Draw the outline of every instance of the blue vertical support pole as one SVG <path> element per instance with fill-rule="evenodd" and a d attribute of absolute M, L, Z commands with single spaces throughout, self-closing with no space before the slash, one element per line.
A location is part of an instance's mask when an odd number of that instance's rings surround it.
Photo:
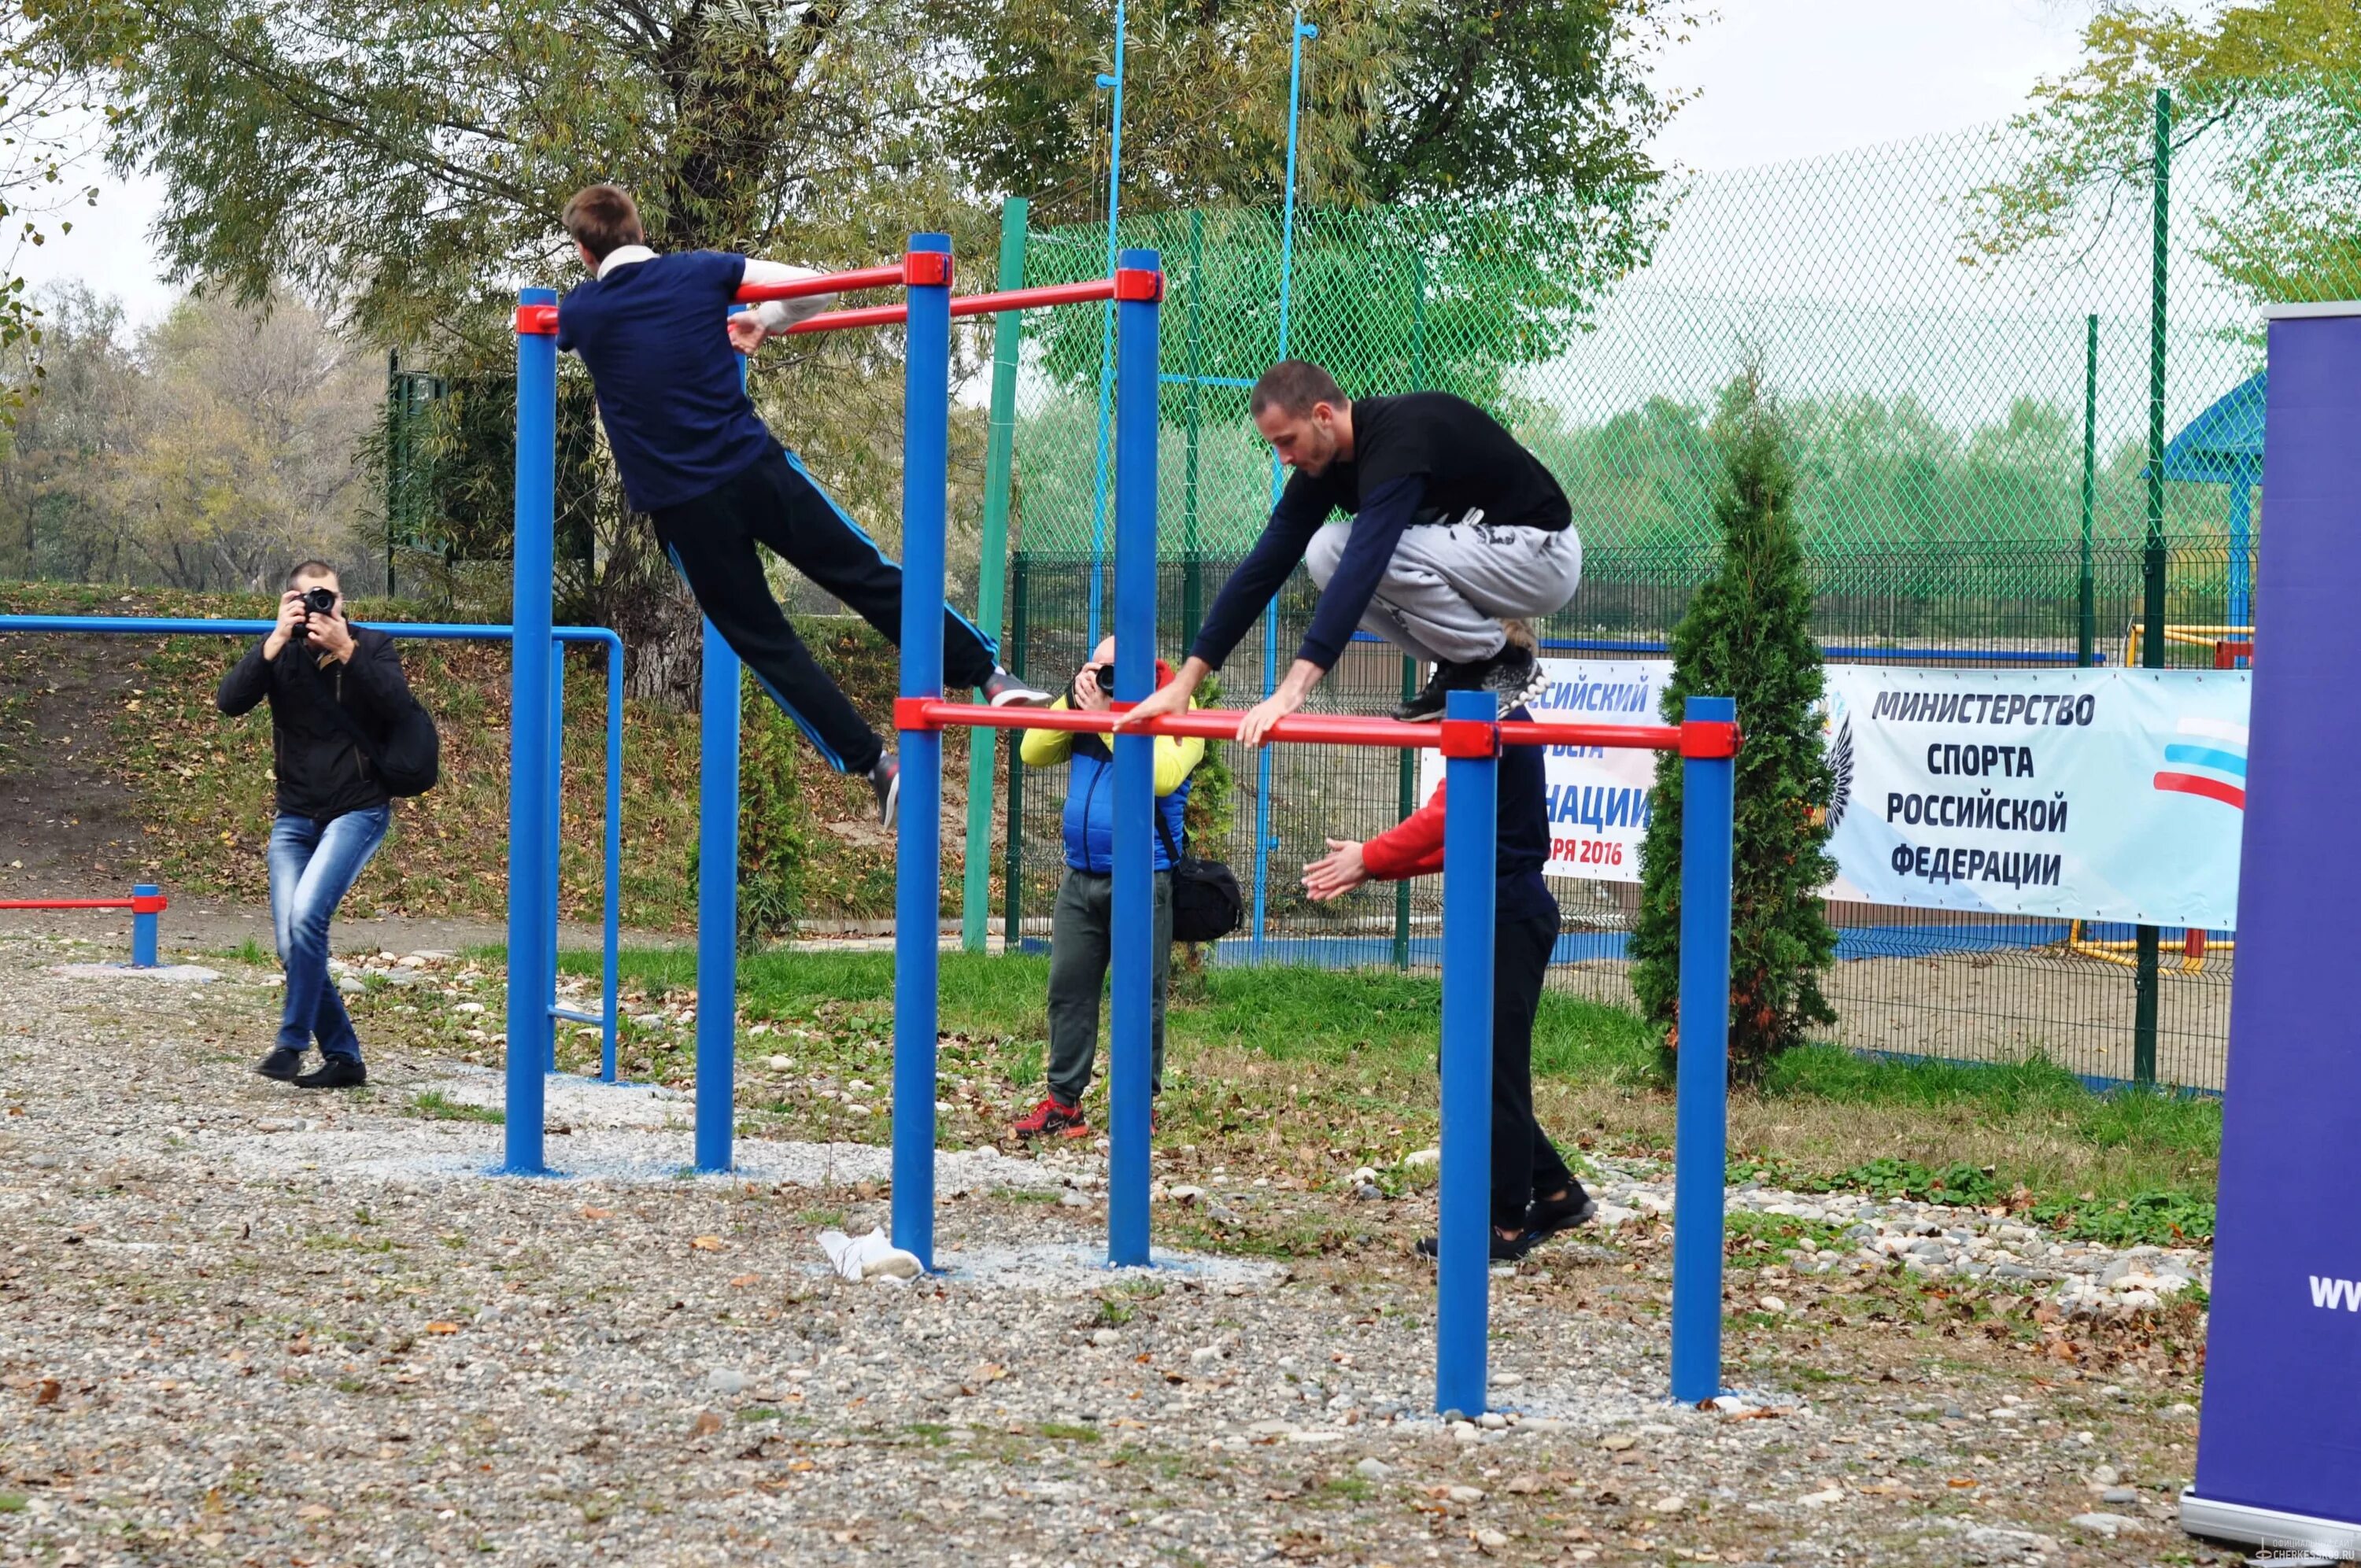
<path fill-rule="evenodd" d="M 1149 1210 L 1152 1078 L 1153 863 L 1155 850 L 1154 737 L 1126 733 L 1114 740 L 1114 850 L 1111 951 L 1121 957 L 1112 969 L 1109 1197 L 1109 1265 L 1147 1266 L 1150 1258 Z M 1117 261 L 1117 334 L 1115 601 L 1115 700 L 1137 704 L 1154 689 L 1157 625 L 1157 532 L 1160 262 L 1154 250 L 1125 250 Z"/>
<path fill-rule="evenodd" d="M 141 907 L 142 902 L 157 899 L 159 891 L 157 884 L 135 884 L 133 892 L 135 901 L 132 924 L 132 963 L 134 968 L 151 969 L 159 966 L 159 917 L 154 906 Z"/>
<path fill-rule="evenodd" d="M 619 637 L 607 642 L 607 730 L 601 1020 L 602 1039 L 601 1079 L 610 1084 L 618 1081 L 620 887 L 623 705 L 623 648 Z"/>
<path fill-rule="evenodd" d="M 1091 574 L 1088 587 L 1088 642 L 1094 647 L 1102 635 L 1105 537 L 1110 465 L 1110 410 L 1115 351 L 1115 308 L 1112 301 L 1104 307 L 1101 369 L 1098 392 L 1096 459 L 1094 472 Z M 1117 0 L 1115 15 L 1115 45 L 1112 74 L 1099 73 L 1096 87 L 1112 91 L 1107 221 L 1106 263 L 1110 276 L 1117 265 L 1126 16 L 1126 0 Z"/>
<path fill-rule="evenodd" d="M 1448 698 L 1443 740 L 1446 784 L 1441 1037 L 1441 1159 L 1438 1209 L 1436 1409 L 1473 1420 L 1487 1404 L 1493 998 L 1498 824 L 1497 696 L 1490 692 L 1453 692 Z"/>
<path fill-rule="evenodd" d="M 555 326 L 553 311 L 527 315 L 533 307 L 555 307 L 555 291 L 531 288 L 521 291 L 517 337 L 517 417 L 511 624 L 512 667 L 508 884 L 507 1036 L 503 1170 L 513 1175 L 545 1175 L 544 1143 L 544 1066 L 549 1058 L 554 1023 L 548 1010 L 555 988 L 549 950 L 554 915 L 541 865 L 548 841 L 548 763 L 555 443 Z"/>
<path fill-rule="evenodd" d="M 896 914 L 891 1219 L 893 1243 L 933 1270 L 939 976 L 941 736 L 938 728 L 903 728 L 897 721 L 901 785 L 897 812 Z M 903 498 L 904 540 L 900 696 L 903 699 L 939 699 L 942 694 L 950 336 L 950 240 L 946 234 L 913 234 L 906 266 L 907 304 Z"/>
<path fill-rule="evenodd" d="M 1733 856 L 1735 703 L 1728 697 L 1691 696 L 1685 706 L 1682 746 L 1683 766 L 1671 1387 L 1673 1400 L 1690 1405 L 1720 1396 L 1729 1019 Z"/>
<path fill-rule="evenodd" d="M 701 619 L 700 762 L 694 1168 L 701 1174 L 726 1173 L 733 1167 L 735 1015 L 742 677 L 741 660 L 708 619 Z"/>
<path fill-rule="evenodd" d="M 559 941 L 558 925 L 562 909 L 560 860 L 563 833 L 563 759 L 565 661 L 564 644 L 553 639 L 551 646 L 549 735 L 546 784 L 548 804 L 544 854 L 545 889 L 550 917 L 547 927 L 547 964 L 552 991 L 542 999 L 544 1009 L 555 1007 Z M 549 1052 L 545 1068 L 554 1073 L 557 1069 L 555 1044 L 556 1021 L 553 1013 L 549 1033 Z"/>

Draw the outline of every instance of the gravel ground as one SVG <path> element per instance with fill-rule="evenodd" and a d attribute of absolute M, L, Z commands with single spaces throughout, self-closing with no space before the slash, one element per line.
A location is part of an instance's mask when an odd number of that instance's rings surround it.
<path fill-rule="evenodd" d="M 1406 1249 L 1433 1210 L 1413 1181 L 1304 1192 L 1279 1171 L 1159 1190 L 1159 1234 L 1227 1240 L 1148 1272 L 1099 1268 L 1101 1167 L 1092 1151 L 947 1153 L 937 1234 L 947 1273 L 912 1284 L 845 1281 L 826 1271 L 815 1234 L 883 1222 L 881 1148 L 743 1139 L 738 1176 L 685 1179 L 686 1104 L 669 1093 L 561 1084 L 552 1098 L 554 1180 L 494 1180 L 496 1079 L 422 1043 L 377 1050 L 361 1095 L 305 1095 L 251 1075 L 276 999 L 250 970 L 205 985 L 58 971 L 106 952 L 21 936 L 0 945 L 0 1561 L 53 1563 L 2140 1563 L 2216 1560 L 2169 1522 L 2191 1461 L 2205 1253 L 2064 1246 L 1998 1214 L 1746 1189 L 1734 1193 L 1728 1360 L 1746 1402 L 1709 1411 L 1664 1406 L 1668 1185 L 1645 1166 L 1602 1167 L 1611 1223 L 1494 1278 L 1494 1413 L 1479 1425 L 1432 1417 L 1432 1283 Z"/>

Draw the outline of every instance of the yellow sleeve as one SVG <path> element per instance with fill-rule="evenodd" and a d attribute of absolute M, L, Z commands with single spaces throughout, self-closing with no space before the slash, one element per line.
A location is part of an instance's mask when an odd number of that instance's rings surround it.
<path fill-rule="evenodd" d="M 1170 795 L 1183 784 L 1204 756 L 1206 742 L 1200 737 L 1179 738 L 1159 736 L 1156 740 L 1155 753 L 1154 793 L 1159 797 Z M 1201 706 L 1192 699 L 1190 706 L 1192 710 Z"/>
<path fill-rule="evenodd" d="M 1019 749 L 1020 759 L 1024 764 L 1036 767 L 1053 766 L 1067 760 L 1071 751 L 1072 732 L 1060 729 L 1030 729 L 1022 731 Z M 1069 706 L 1066 697 L 1060 695 L 1051 705 L 1053 709 L 1064 709 Z"/>

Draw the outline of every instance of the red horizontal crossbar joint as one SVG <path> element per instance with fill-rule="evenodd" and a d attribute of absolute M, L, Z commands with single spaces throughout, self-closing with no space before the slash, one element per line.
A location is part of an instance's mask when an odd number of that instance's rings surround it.
<path fill-rule="evenodd" d="M 953 258 L 949 252 L 913 250 L 906 254 L 902 281 L 908 286 L 948 286 L 953 280 Z"/>
<path fill-rule="evenodd" d="M 134 914 L 154 914 L 163 912 L 168 906 L 167 897 L 160 894 L 144 895 L 136 895 L 129 902 L 129 906 Z"/>
<path fill-rule="evenodd" d="M 1731 721 L 1686 719 L 1679 726 L 1680 737 L 1679 751 L 1684 758 L 1705 759 L 1725 759 L 1736 756 L 1741 742 L 1739 726 Z"/>
<path fill-rule="evenodd" d="M 1114 298 L 1119 302 L 1160 302 L 1165 296 L 1165 277 L 1159 269 L 1118 268 L 1114 276 Z"/>
<path fill-rule="evenodd" d="M 1439 747 L 1442 755 L 1447 759 L 1488 759 L 1499 755 L 1499 740 L 1497 724 L 1478 719 L 1445 719 L 1441 722 Z"/>
<path fill-rule="evenodd" d="M 906 276 L 906 262 L 889 264 L 773 283 L 743 284 L 737 290 L 736 300 L 749 303 L 816 296 L 903 285 Z"/>
<path fill-rule="evenodd" d="M 520 335 L 552 335 L 557 332 L 558 308 L 555 304 L 526 304 L 517 307 L 514 316 L 514 330 Z"/>
<path fill-rule="evenodd" d="M 895 729 L 902 732 L 927 732 L 939 730 L 943 726 L 941 718 L 938 717 L 938 710 L 961 706 L 947 704 L 937 698 L 897 696 L 894 706 Z"/>

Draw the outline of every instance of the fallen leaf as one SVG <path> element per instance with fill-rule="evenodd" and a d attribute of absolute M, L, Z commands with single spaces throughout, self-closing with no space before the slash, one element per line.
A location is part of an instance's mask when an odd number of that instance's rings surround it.
<path fill-rule="evenodd" d="M 40 1381 L 35 1400 L 36 1407 L 52 1405 L 59 1401 L 61 1392 L 61 1383 L 56 1378 L 45 1378 Z"/>
<path fill-rule="evenodd" d="M 760 1283 L 760 1276 L 755 1274 L 744 1274 L 732 1277 L 729 1283 L 735 1288 L 745 1288 L 754 1286 Z"/>
<path fill-rule="evenodd" d="M 587 1220 L 600 1221 L 613 1217 L 614 1210 L 586 1205 L 579 1212 L 581 1217 Z"/>
<path fill-rule="evenodd" d="M 300 1519 L 326 1519 L 332 1516 L 333 1510 L 325 1505 L 314 1503 L 306 1505 L 297 1510 L 296 1517 Z"/>
<path fill-rule="evenodd" d="M 697 1437 L 708 1436 L 721 1431 L 724 1425 L 723 1419 L 714 1411 L 707 1410 L 700 1413 L 693 1425 L 692 1435 Z"/>
<path fill-rule="evenodd" d="M 695 1250 L 712 1251 L 722 1251 L 723 1242 L 719 1236 L 708 1234 L 698 1236 L 693 1239 L 690 1245 Z"/>
<path fill-rule="evenodd" d="M 1976 1479 L 1965 1477 L 1954 1477 L 1947 1480 L 1947 1486 L 1953 1488 L 1972 1488 L 1980 1485 Z"/>
<path fill-rule="evenodd" d="M 455 1334 L 460 1332 L 460 1326 L 456 1321 L 432 1321 L 425 1325 L 425 1332 L 431 1334 Z"/>

